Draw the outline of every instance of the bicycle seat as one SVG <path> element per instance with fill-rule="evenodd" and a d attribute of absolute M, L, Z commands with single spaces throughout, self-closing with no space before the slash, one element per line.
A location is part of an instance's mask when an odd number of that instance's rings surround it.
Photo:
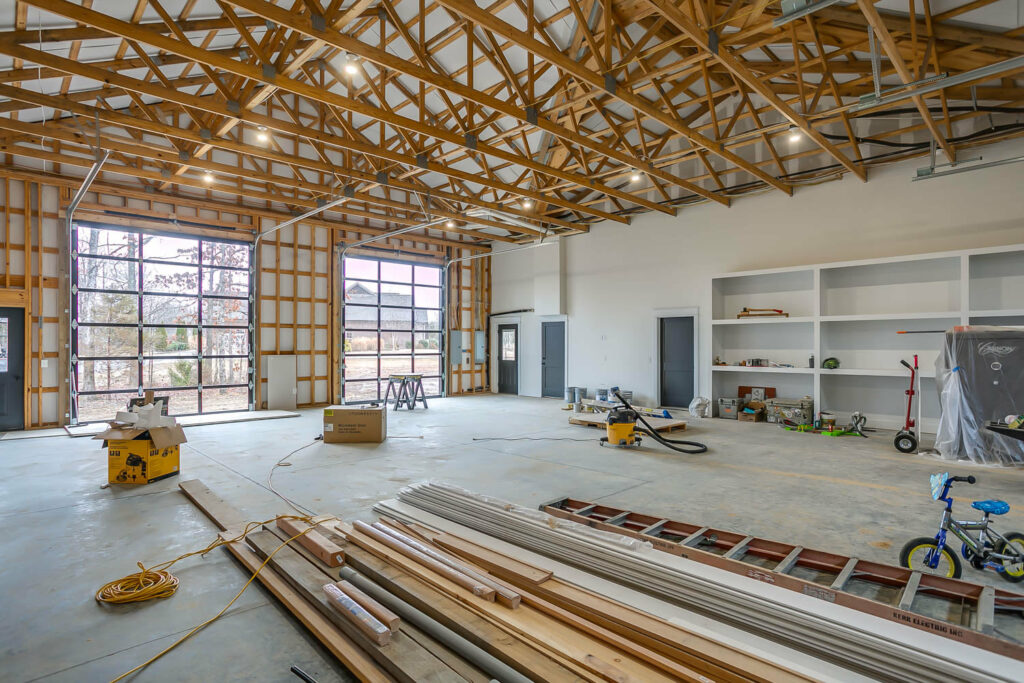
<path fill-rule="evenodd" d="M 1001 515 L 1005 514 L 1010 510 L 1010 506 L 1006 502 L 998 500 L 984 500 L 982 501 L 975 501 L 971 504 L 973 508 L 988 514 Z"/>

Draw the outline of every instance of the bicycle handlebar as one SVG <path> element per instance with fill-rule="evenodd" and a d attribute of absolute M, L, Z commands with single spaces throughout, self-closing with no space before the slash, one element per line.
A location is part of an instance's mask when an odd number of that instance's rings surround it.
<path fill-rule="evenodd" d="M 949 482 L 965 482 L 969 484 L 975 484 L 977 480 L 975 476 L 971 475 L 966 477 L 958 476 L 949 477 Z"/>

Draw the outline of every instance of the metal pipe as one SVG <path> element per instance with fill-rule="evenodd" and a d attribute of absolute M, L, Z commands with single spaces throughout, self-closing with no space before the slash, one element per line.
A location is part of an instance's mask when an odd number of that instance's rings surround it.
<path fill-rule="evenodd" d="M 1018 156 L 1005 159 L 967 166 L 963 166 L 940 172 L 922 173 L 919 169 L 919 175 L 914 176 L 911 180 L 915 182 L 917 181 L 952 175 L 962 173 L 988 168 L 1016 163 L 1024 162 L 1024 156 Z"/>
<path fill-rule="evenodd" d="M 778 17 L 773 20 L 773 29 L 787 24 L 795 20 L 836 4 L 842 0 L 821 0 L 818 2 L 806 5 L 802 8 L 783 15 Z"/>
<path fill-rule="evenodd" d="M 65 221 L 67 230 L 68 248 L 67 264 L 68 292 L 68 312 L 67 365 L 69 390 L 68 395 L 68 420 L 71 426 L 78 425 L 77 392 L 77 376 L 75 372 L 75 361 L 72 352 L 73 347 L 72 342 L 76 322 L 71 315 L 72 308 L 71 303 L 74 285 L 72 281 L 73 263 L 76 251 L 76 246 L 73 242 L 73 221 L 75 212 L 109 156 L 111 152 L 97 149 L 97 159 L 86 174 L 81 185 L 70 202 L 65 213 Z"/>
<path fill-rule="evenodd" d="M 418 609 L 409 604 L 349 567 L 340 567 L 340 575 L 403 619 L 453 651 L 468 662 L 495 679 L 504 683 L 530 683 L 530 679 Z"/>
<path fill-rule="evenodd" d="M 258 234 L 254 242 L 254 250 L 258 247 L 261 239 L 265 236 L 306 219 L 351 199 L 343 196 L 330 201 L 305 213 L 290 219 Z"/>

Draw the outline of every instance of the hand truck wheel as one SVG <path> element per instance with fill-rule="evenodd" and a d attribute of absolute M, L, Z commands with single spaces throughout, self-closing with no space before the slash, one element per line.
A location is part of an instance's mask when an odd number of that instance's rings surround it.
<path fill-rule="evenodd" d="M 896 436 L 894 440 L 894 445 L 897 450 L 903 453 L 912 453 L 916 451 L 918 446 L 918 442 L 915 433 L 904 431 L 900 431 Z"/>

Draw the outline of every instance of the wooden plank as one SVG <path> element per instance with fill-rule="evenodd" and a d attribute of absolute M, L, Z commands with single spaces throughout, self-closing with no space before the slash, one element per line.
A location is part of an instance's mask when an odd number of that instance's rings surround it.
<path fill-rule="evenodd" d="M 552 572 L 497 553 L 491 550 L 447 533 L 442 533 L 435 536 L 432 540 L 442 547 L 460 556 L 468 559 L 492 573 L 500 577 L 517 576 L 532 584 L 539 584 L 551 578 Z"/>
<path fill-rule="evenodd" d="M 179 488 L 222 532 L 228 528 L 243 527 L 247 521 L 239 511 L 214 493 L 199 480 L 180 481 Z"/>
<path fill-rule="evenodd" d="M 339 631 L 336 626 L 308 603 L 271 568 L 265 566 L 256 579 L 287 608 L 317 639 L 326 648 L 352 673 L 365 683 L 386 683 L 393 680 L 370 656 Z M 241 541 L 235 541 L 225 546 L 232 555 L 251 572 L 257 571 L 263 562 L 254 551 Z M 222 532 L 221 538 L 232 538 Z"/>
<path fill-rule="evenodd" d="M 399 617 L 371 597 L 349 582 L 345 580 L 336 582 L 336 586 L 385 625 L 393 632 L 397 630 L 401 622 Z"/>
<path fill-rule="evenodd" d="M 362 549 L 354 548 L 348 554 L 348 561 L 351 567 L 363 574 L 394 595 L 460 635 L 517 671 L 538 681 L 558 681 L 575 679 L 573 673 L 555 658 L 540 652 L 518 639 L 510 637 L 508 632 L 500 628 L 423 581 L 391 565 L 387 562 Z"/>
<path fill-rule="evenodd" d="M 296 539 L 299 544 L 314 554 L 329 567 L 337 567 L 342 565 L 344 560 L 344 553 L 341 547 L 326 538 L 317 530 L 310 530 L 310 525 L 298 520 L 280 517 L 276 521 L 277 526 L 291 536 L 307 532 Z"/>
<path fill-rule="evenodd" d="M 380 646 L 387 645 L 390 641 L 392 631 L 369 612 L 333 583 L 323 585 L 323 590 L 329 603 L 344 617 L 354 625 L 368 638 Z"/>
<path fill-rule="evenodd" d="M 340 615 L 331 607 L 323 593 L 323 586 L 330 578 L 289 547 L 284 547 L 271 559 L 269 565 L 279 573 L 285 581 L 355 642 L 369 653 L 388 673 L 404 683 L 416 683 L 427 680 L 436 681 L 460 681 L 464 680 L 433 655 L 405 636 L 401 631 L 393 635 L 389 643 L 379 647 L 369 639 L 352 623 Z M 249 535 L 246 540 L 260 558 L 265 559 L 281 545 L 281 541 L 270 532 L 260 531 Z"/>

